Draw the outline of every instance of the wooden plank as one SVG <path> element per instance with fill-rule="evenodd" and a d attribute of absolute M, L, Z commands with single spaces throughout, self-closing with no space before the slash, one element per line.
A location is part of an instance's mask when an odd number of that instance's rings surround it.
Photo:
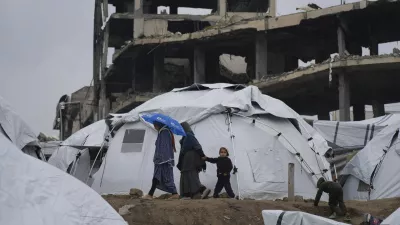
<path fill-rule="evenodd" d="M 288 166 L 288 201 L 295 201 L 294 188 L 294 163 L 289 163 Z"/>

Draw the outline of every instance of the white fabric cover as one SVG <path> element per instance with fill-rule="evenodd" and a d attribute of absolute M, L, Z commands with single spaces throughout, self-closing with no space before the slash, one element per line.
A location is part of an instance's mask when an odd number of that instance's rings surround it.
<path fill-rule="evenodd" d="M 72 175 L 83 182 L 85 182 L 88 176 L 90 169 L 90 159 L 89 150 L 87 149 L 80 150 L 80 149 L 68 146 L 60 146 L 51 156 L 48 161 L 49 164 L 54 166 L 60 169 L 65 172 L 66 172 L 70 164 L 73 163 L 73 167 L 70 173 Z M 81 155 L 76 161 L 77 155 L 80 151 Z"/>
<path fill-rule="evenodd" d="M 206 155 L 210 157 L 217 157 L 219 148 L 225 145 L 230 151 L 231 159 L 239 169 L 238 174 L 231 177 L 232 186 L 237 194 L 238 187 L 237 180 L 239 180 L 241 197 L 257 199 L 273 199 L 285 197 L 287 193 L 287 173 L 288 163 L 295 163 L 295 194 L 310 198 L 314 198 L 316 191 L 316 180 L 320 177 L 324 169 L 329 169 L 329 165 L 325 158 L 321 157 L 329 148 L 323 138 L 296 113 L 287 106 L 283 102 L 261 94 L 256 87 L 251 86 L 235 92 L 232 86 L 222 84 L 208 85 L 208 89 L 199 91 L 182 89 L 164 94 L 150 100 L 135 109 L 121 120 L 127 123 L 118 130 L 114 138 L 110 143 L 107 154 L 99 170 L 94 176 L 93 188 L 101 194 L 120 193 L 128 193 L 130 188 L 138 188 L 146 191 L 150 188 L 153 172 L 153 158 L 157 134 L 152 126 L 140 120 L 139 114 L 144 112 L 157 111 L 168 115 L 180 121 L 190 121 L 192 128 L 201 144 Z M 143 143 L 139 143 L 142 148 L 136 149 L 132 152 L 121 152 L 122 143 L 125 135 L 125 131 L 130 129 L 145 130 Z M 200 177 L 203 184 L 212 189 L 216 182 L 216 167 L 212 164 L 208 164 L 206 173 L 201 173 Z M 243 110 L 232 116 L 232 132 L 235 137 L 233 144 L 227 124 L 228 120 L 226 114 L 221 113 L 226 109 L 224 104 Z M 301 129 L 302 135 L 287 118 L 297 120 Z M 180 174 L 175 167 L 174 174 L 177 188 Z M 304 161 L 300 164 L 300 158 L 295 155 L 299 152 Z M 178 153 L 180 148 L 178 140 L 182 137 L 176 137 Z M 330 172 L 325 172 L 326 179 L 331 179 Z M 243 117 L 255 113 L 260 117 Z M 258 103 L 262 108 L 255 106 L 254 102 Z M 175 153 L 176 163 L 179 154 Z M 315 137 L 309 141 L 310 136 Z M 202 84 L 202 89 L 207 86 Z M 278 138 L 278 133 L 283 133 Z M 317 176 L 312 176 L 312 171 Z M 312 147 L 319 155 L 310 148 Z"/>
<path fill-rule="evenodd" d="M 370 198 L 371 200 L 376 199 L 398 197 L 400 196 L 400 176 L 397 175 L 400 174 L 400 140 L 398 135 L 395 139 L 395 134 L 398 129 L 400 129 L 400 121 L 387 127 L 380 132 L 360 151 L 349 161 L 342 171 L 342 175 L 350 175 L 357 179 L 362 181 L 367 184 L 370 184 L 370 179 L 374 170 L 382 159 L 381 165 L 375 176 L 373 183 L 374 190 L 371 190 Z M 351 181 L 353 185 L 347 184 L 347 180 L 344 188 L 344 192 L 353 193 L 358 189 L 358 183 L 354 181 Z M 353 194 L 346 199 L 359 199 L 360 196 L 365 196 L 364 192 L 363 193 Z M 394 141 L 391 147 L 389 147 L 392 140 Z M 384 150 L 388 152 L 384 157 Z"/>
<path fill-rule="evenodd" d="M 391 124 L 396 123 L 400 121 L 400 114 L 390 114 L 385 116 L 374 118 L 362 121 L 352 121 L 346 122 L 330 121 L 326 121 L 320 120 L 313 123 L 314 128 L 328 141 L 339 147 L 347 149 L 353 149 L 362 148 L 375 136 L 383 129 L 387 126 Z"/>
<path fill-rule="evenodd" d="M 104 135 L 107 129 L 107 124 L 106 126 L 105 120 L 100 120 L 90 125 L 85 127 L 78 131 L 73 134 L 63 142 L 62 141 L 61 145 L 68 146 L 75 146 L 96 147 L 100 147 L 102 144 L 104 140 Z"/>
<path fill-rule="evenodd" d="M 67 174 L 45 163 L 24 154 L 2 134 L 0 136 L 0 224 L 9 225 L 82 225 L 128 225 L 123 219 L 105 200 L 94 191 L 79 181 Z"/>
<path fill-rule="evenodd" d="M 17 113 L 13 111 L 9 104 L 0 96 L 0 123 L 1 127 L 5 133 L 10 139 L 18 148 L 22 150 L 26 145 L 30 144 L 38 146 L 38 141 L 37 137 L 38 135 L 25 123 Z"/>
<path fill-rule="evenodd" d="M 397 209 L 397 210 L 384 220 L 381 224 L 382 225 L 400 225 L 400 208 Z"/>
<path fill-rule="evenodd" d="M 292 211 L 272 210 L 263 210 L 262 213 L 263 218 L 264 222 L 265 225 L 347 225 L 349 224 L 339 222 L 322 217 L 314 215 L 299 211 Z M 279 216 L 281 216 L 281 220 L 279 221 Z M 282 213 L 284 213 L 282 217 L 281 215 Z"/>

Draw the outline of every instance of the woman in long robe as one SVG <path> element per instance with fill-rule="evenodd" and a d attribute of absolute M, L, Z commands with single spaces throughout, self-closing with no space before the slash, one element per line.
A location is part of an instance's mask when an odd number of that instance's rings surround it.
<path fill-rule="evenodd" d="M 173 194 L 172 195 L 171 199 L 175 199 L 179 198 L 174 181 L 173 170 L 175 163 L 174 159 L 175 145 L 174 137 L 171 131 L 163 124 L 158 122 L 154 122 L 154 126 L 158 133 L 157 139 L 155 145 L 156 145 L 155 152 L 153 160 L 154 164 L 154 173 L 152 181 L 152 185 L 150 190 L 144 198 L 147 199 L 152 199 L 156 188 L 165 192 Z"/>
<path fill-rule="evenodd" d="M 180 188 L 181 196 L 185 198 L 202 198 L 206 197 L 201 193 L 209 194 L 209 190 L 206 189 L 201 183 L 199 177 L 199 172 L 206 169 L 206 165 L 202 158 L 205 157 L 202 147 L 196 138 L 188 123 L 185 122 L 181 124 L 185 131 L 186 134 L 187 135 L 180 140 L 181 145 L 181 149 L 178 163 L 177 168 L 181 171 L 180 184 Z"/>

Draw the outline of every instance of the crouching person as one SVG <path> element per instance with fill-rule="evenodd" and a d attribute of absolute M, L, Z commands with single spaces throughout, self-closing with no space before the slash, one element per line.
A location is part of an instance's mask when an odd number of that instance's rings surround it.
<path fill-rule="evenodd" d="M 317 183 L 318 193 L 317 191 L 316 197 L 314 201 L 314 205 L 317 206 L 323 193 L 324 192 L 329 194 L 329 201 L 328 203 L 332 213 L 329 217 L 330 219 L 334 219 L 339 215 L 344 215 L 346 216 L 345 220 L 348 221 L 350 220 L 348 213 L 347 215 L 347 210 L 343 200 L 343 191 L 342 186 L 338 183 L 330 181 L 325 181 L 325 179 L 324 178 L 320 178 Z"/>

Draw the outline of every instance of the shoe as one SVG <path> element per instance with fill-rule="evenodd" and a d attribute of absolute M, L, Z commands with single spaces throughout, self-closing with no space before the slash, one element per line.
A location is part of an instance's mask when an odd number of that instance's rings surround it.
<path fill-rule="evenodd" d="M 146 195 L 141 198 L 144 199 L 150 200 L 154 198 L 155 197 L 148 195 Z"/>
<path fill-rule="evenodd" d="M 201 197 L 201 199 L 206 199 L 209 195 L 211 191 L 210 189 L 205 189 L 202 194 Z"/>
<path fill-rule="evenodd" d="M 336 218 L 336 213 L 332 213 L 329 217 L 329 219 L 336 219 L 337 217 Z"/>
<path fill-rule="evenodd" d="M 172 195 L 170 198 L 167 199 L 178 199 L 181 197 L 177 194 Z"/>

